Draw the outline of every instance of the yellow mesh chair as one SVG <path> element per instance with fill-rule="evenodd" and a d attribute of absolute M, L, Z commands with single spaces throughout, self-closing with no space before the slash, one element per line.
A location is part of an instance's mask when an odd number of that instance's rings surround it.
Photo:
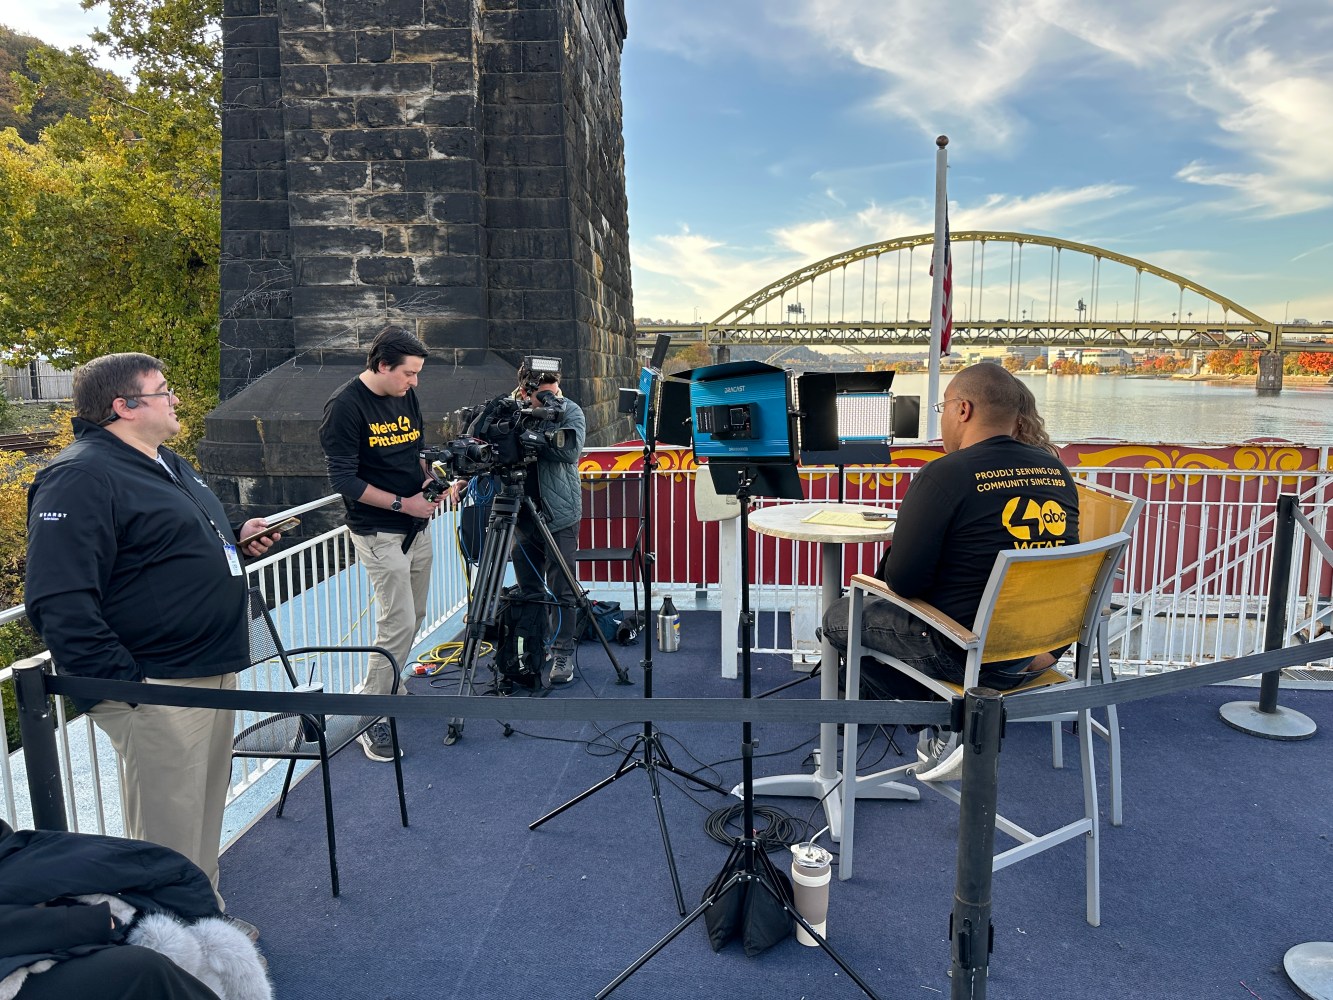
<path fill-rule="evenodd" d="M 1051 668 L 1004 694 L 1005 700 L 1056 684 L 1089 684 L 1091 654 L 1115 570 L 1128 544 L 1130 536 L 1116 532 L 1101 539 L 1063 547 L 1002 551 L 997 557 L 971 631 L 923 601 L 902 598 L 876 577 L 859 574 L 852 578 L 847 659 L 846 698 L 858 698 L 861 656 L 870 656 L 908 676 L 945 699 L 960 697 L 966 689 L 977 685 L 982 663 L 1019 659 L 1072 643 L 1078 668 L 1073 678 Z M 866 596 L 888 600 L 922 618 L 966 653 L 965 682 L 959 686 L 929 676 L 893 656 L 861 645 L 861 626 Z M 1035 834 L 1002 816 L 996 816 L 996 829 L 1018 841 L 1018 845 L 994 856 L 995 871 L 1078 836 L 1086 837 L 1087 920 L 1096 927 L 1100 922 L 1098 813 L 1089 710 L 1077 711 L 1083 786 L 1083 813 L 1078 819 L 1046 834 Z M 839 878 L 852 875 L 856 790 L 917 769 L 914 763 L 864 776 L 855 775 L 857 725 L 844 726 L 842 817 Z M 958 790 L 946 782 L 926 782 L 928 787 L 957 802 Z"/>

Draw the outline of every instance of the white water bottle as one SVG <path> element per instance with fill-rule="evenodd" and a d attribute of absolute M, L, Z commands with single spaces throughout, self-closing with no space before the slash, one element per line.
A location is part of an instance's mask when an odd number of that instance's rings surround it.
<path fill-rule="evenodd" d="M 664 600 L 657 618 L 657 630 L 658 646 L 661 651 L 669 652 L 678 650 L 680 638 L 680 618 L 669 595 Z"/>
<path fill-rule="evenodd" d="M 827 938 L 827 915 L 832 856 L 830 852 L 812 842 L 804 842 L 790 846 L 793 856 L 791 873 L 794 893 L 794 904 L 797 911 L 821 937 Z M 795 936 L 800 944 L 814 947 L 819 943 L 798 922 Z"/>

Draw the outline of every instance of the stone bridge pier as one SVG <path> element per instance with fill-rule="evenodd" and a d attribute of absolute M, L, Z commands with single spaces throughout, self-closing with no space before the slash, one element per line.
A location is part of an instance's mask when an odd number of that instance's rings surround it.
<path fill-rule="evenodd" d="M 199 461 L 221 498 L 247 514 L 266 513 L 328 492 L 317 432 L 326 396 L 361 370 L 369 340 L 390 322 L 413 330 L 431 351 L 419 388 L 430 444 L 444 439 L 443 418 L 455 409 L 510 390 L 522 354 L 553 353 L 563 359 L 565 391 L 588 412 L 589 444 L 611 443 L 633 433 L 616 409 L 616 389 L 636 383 L 623 151 L 620 58 L 627 30 L 623 0 L 224 0 L 221 404 L 207 419 Z M 301 533 L 337 523 L 341 511 L 327 507 Z"/>

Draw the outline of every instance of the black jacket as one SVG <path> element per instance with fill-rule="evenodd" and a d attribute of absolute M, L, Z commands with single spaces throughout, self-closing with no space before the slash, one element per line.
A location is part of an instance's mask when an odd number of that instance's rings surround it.
<path fill-rule="evenodd" d="M 147 912 L 170 912 L 188 921 L 219 915 L 213 890 L 205 873 L 175 851 L 145 842 L 112 837 L 52 831 L 14 831 L 0 819 L 0 981 L 18 969 L 44 959 L 63 960 L 123 942 L 123 929 L 112 929 L 108 905 L 55 905 L 39 908 L 35 905 L 98 892 L 120 897 L 137 910 Z"/>
<path fill-rule="evenodd" d="M 165 447 L 158 452 L 168 469 L 98 426 L 75 417 L 76 440 L 37 475 L 28 495 L 28 540 L 25 599 L 27 614 L 50 649 L 58 670 L 68 674 L 128 680 L 214 676 L 243 670 L 249 663 L 245 576 L 232 574 L 223 543 L 235 544 L 235 535 L 221 504 L 188 463 Z"/>

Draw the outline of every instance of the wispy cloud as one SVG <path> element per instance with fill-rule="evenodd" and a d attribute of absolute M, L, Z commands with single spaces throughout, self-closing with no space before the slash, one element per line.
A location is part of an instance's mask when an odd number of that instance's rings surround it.
<path fill-rule="evenodd" d="M 656 235 L 634 244 L 633 261 L 636 314 L 687 321 L 694 317 L 680 314 L 682 301 L 698 308 L 702 319 L 712 319 L 743 298 L 799 268 L 858 246 L 932 230 L 932 209 L 924 200 L 908 200 L 894 205 L 871 204 L 859 210 L 778 227 L 770 231 L 771 245 L 761 248 L 732 246 L 722 239 L 685 229 L 673 234 Z M 990 195 L 979 205 L 952 205 L 951 217 L 955 230 L 974 229 L 1062 232 L 1089 222 L 1123 199 L 1131 190 L 1123 185 L 1104 184 L 1069 190 L 1059 189 L 1028 196 Z"/>
<path fill-rule="evenodd" d="M 1332 19 L 1316 4 L 1298 2 L 1256 10 L 1242 0 L 1118 0 L 953 0 L 948 4 L 923 4 L 915 0 L 878 0 L 873 4 L 848 4 L 843 0 L 785 0 L 765 8 L 767 25 L 800 27 L 799 37 L 881 76 L 878 96 L 861 103 L 890 118 L 910 122 L 924 134 L 954 131 L 967 135 L 970 149 L 1018 152 L 1034 126 L 1030 101 L 1053 81 L 1089 81 L 1107 94 L 1134 90 L 1141 115 L 1207 114 L 1213 129 L 1201 138 L 1217 151 L 1172 168 L 1177 181 L 1214 188 L 1223 197 L 1210 203 L 1213 208 L 1275 216 L 1314 211 L 1333 204 L 1333 129 L 1328 127 L 1327 109 L 1333 106 Z"/>

